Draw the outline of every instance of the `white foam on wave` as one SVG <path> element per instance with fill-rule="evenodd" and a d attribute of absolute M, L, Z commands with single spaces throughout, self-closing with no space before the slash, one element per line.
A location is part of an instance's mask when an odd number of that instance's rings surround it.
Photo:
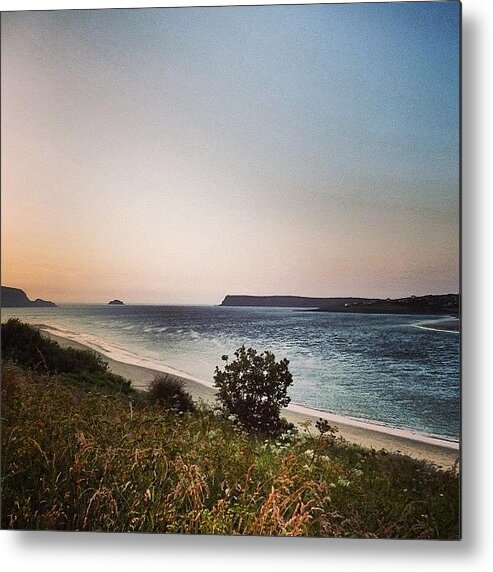
<path fill-rule="evenodd" d="M 451 330 L 445 329 L 436 328 L 432 327 L 428 327 L 419 325 L 414 325 L 414 327 L 425 330 L 440 332 L 443 332 L 453 334 L 460 334 L 460 331 Z"/>
<path fill-rule="evenodd" d="M 448 320 L 444 319 L 434 320 L 432 321 L 428 320 L 422 321 L 410 324 L 410 326 L 424 330 L 442 332 L 454 334 L 460 334 L 460 330 L 454 330 L 446 329 L 435 327 L 431 324 L 442 324 L 446 322 L 453 323 L 457 323 L 458 319 L 453 318 Z"/>
<path fill-rule="evenodd" d="M 107 340 L 102 340 L 96 336 L 82 332 L 75 332 L 55 326 L 44 324 L 37 324 L 40 330 L 52 335 L 61 337 L 66 339 L 83 345 L 98 352 L 104 356 L 115 361 L 122 362 L 128 364 L 147 368 L 177 376 L 199 383 L 208 387 L 213 387 L 213 383 L 192 375 L 187 372 L 174 368 L 153 358 L 142 357 L 135 353 L 114 343 Z"/>
<path fill-rule="evenodd" d="M 398 437 L 433 445 L 459 450 L 460 444 L 458 440 L 453 439 L 408 429 L 396 427 L 380 422 L 338 414 L 296 403 L 290 403 L 286 409 L 299 413 L 312 416 L 317 416 L 337 424 L 338 423 L 364 429 L 369 429 L 378 432 Z"/>

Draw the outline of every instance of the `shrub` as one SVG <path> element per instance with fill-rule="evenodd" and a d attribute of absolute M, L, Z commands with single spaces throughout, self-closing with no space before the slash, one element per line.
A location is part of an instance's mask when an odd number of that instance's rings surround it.
<path fill-rule="evenodd" d="M 114 393 L 134 394 L 135 393 L 129 381 L 109 371 L 108 366 L 101 356 L 91 351 L 82 350 L 71 348 L 62 348 L 58 343 L 43 336 L 37 328 L 22 322 L 17 319 L 10 319 L 6 322 L 1 324 L 1 348 L 2 360 L 12 362 L 22 367 L 38 373 L 49 374 L 62 374 L 69 381 L 90 390 Z"/>
<path fill-rule="evenodd" d="M 183 383 L 181 380 L 168 374 L 162 374 L 155 376 L 149 387 L 149 394 L 152 401 L 157 403 L 166 409 L 174 409 L 183 412 L 192 412 L 197 410 L 190 394 L 184 390 Z"/>
<path fill-rule="evenodd" d="M 226 363 L 224 371 L 216 367 L 214 377 L 215 385 L 218 389 L 218 398 L 224 408 L 230 415 L 234 415 L 243 428 L 251 433 L 276 434 L 286 429 L 286 422 L 280 416 L 281 409 L 289 404 L 290 399 L 286 391 L 293 381 L 292 376 L 288 369 L 289 362 L 286 358 L 276 363 L 274 354 L 268 351 L 260 354 L 253 348 L 247 349 L 243 346 L 234 353 L 236 359 L 229 363 L 228 356 L 221 357 Z"/>

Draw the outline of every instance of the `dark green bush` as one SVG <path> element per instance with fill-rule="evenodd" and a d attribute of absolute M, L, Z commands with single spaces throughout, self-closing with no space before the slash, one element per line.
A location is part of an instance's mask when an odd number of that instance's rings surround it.
<path fill-rule="evenodd" d="M 197 410 L 190 394 L 184 390 L 182 381 L 168 374 L 162 374 L 155 376 L 149 387 L 149 395 L 152 401 L 159 404 L 166 409 L 173 409 L 182 412 L 192 412 Z"/>
<path fill-rule="evenodd" d="M 237 422 L 248 432 L 275 435 L 288 428 L 288 424 L 280 416 L 281 409 L 289 404 L 290 398 L 287 394 L 287 390 L 293 381 L 288 368 L 289 362 L 286 358 L 276 363 L 274 353 L 267 351 L 259 355 L 255 349 L 243 346 L 234 353 L 236 359 L 229 363 L 228 356 L 223 356 L 226 365 L 223 371 L 216 367 L 214 377 L 215 385 L 218 389 L 218 398 L 226 412 L 234 417 Z"/>
<path fill-rule="evenodd" d="M 10 319 L 6 322 L 1 324 L 1 346 L 2 360 L 8 361 L 35 372 L 53 375 L 62 374 L 70 381 L 80 385 L 86 389 L 130 394 L 134 391 L 129 381 L 109 371 L 107 363 L 96 353 L 89 351 L 70 348 L 63 348 L 56 342 L 42 336 L 38 329 L 17 319 Z"/>

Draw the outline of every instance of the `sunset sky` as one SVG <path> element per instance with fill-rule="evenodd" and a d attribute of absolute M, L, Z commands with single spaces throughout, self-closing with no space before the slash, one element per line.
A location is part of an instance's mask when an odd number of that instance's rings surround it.
<path fill-rule="evenodd" d="M 22 288 L 31 296 L 62 302 L 106 302 L 115 296 L 129 303 L 219 303 L 226 294 L 287 294 L 313 296 L 398 296 L 459 291 L 459 4 L 455 2 L 409 3 L 2 13 L 1 95 L 2 99 L 2 284 Z"/>

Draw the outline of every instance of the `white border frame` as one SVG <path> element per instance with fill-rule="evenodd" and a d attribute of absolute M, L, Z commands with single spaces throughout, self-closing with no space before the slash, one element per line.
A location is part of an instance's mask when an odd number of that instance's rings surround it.
<path fill-rule="evenodd" d="M 377 541 L 330 539 L 301 539 L 236 537 L 184 536 L 0 531 L 0 552 L 3 569 L 55 572 L 101 570 L 161 570 L 169 567 L 181 571 L 259 570 L 275 567 L 285 572 L 315 567 L 339 572 L 403 571 L 445 569 L 450 572 L 463 569 L 486 570 L 493 560 L 490 537 L 492 526 L 492 449 L 490 423 L 493 389 L 488 356 L 490 349 L 488 334 L 493 323 L 492 310 L 487 304 L 493 292 L 493 273 L 489 265 L 493 243 L 492 205 L 493 201 L 493 183 L 490 166 L 493 98 L 491 63 L 493 52 L 493 2 L 482 0 L 465 0 L 463 4 L 463 229 L 462 241 L 463 345 L 463 510 L 461 542 Z M 80 9 L 101 8 L 231 5 L 236 2 L 176 0 L 172 2 L 109 0 L 0 0 L 0 10 Z M 244 0 L 235 4 L 310 3 L 299 1 L 269 2 Z"/>

